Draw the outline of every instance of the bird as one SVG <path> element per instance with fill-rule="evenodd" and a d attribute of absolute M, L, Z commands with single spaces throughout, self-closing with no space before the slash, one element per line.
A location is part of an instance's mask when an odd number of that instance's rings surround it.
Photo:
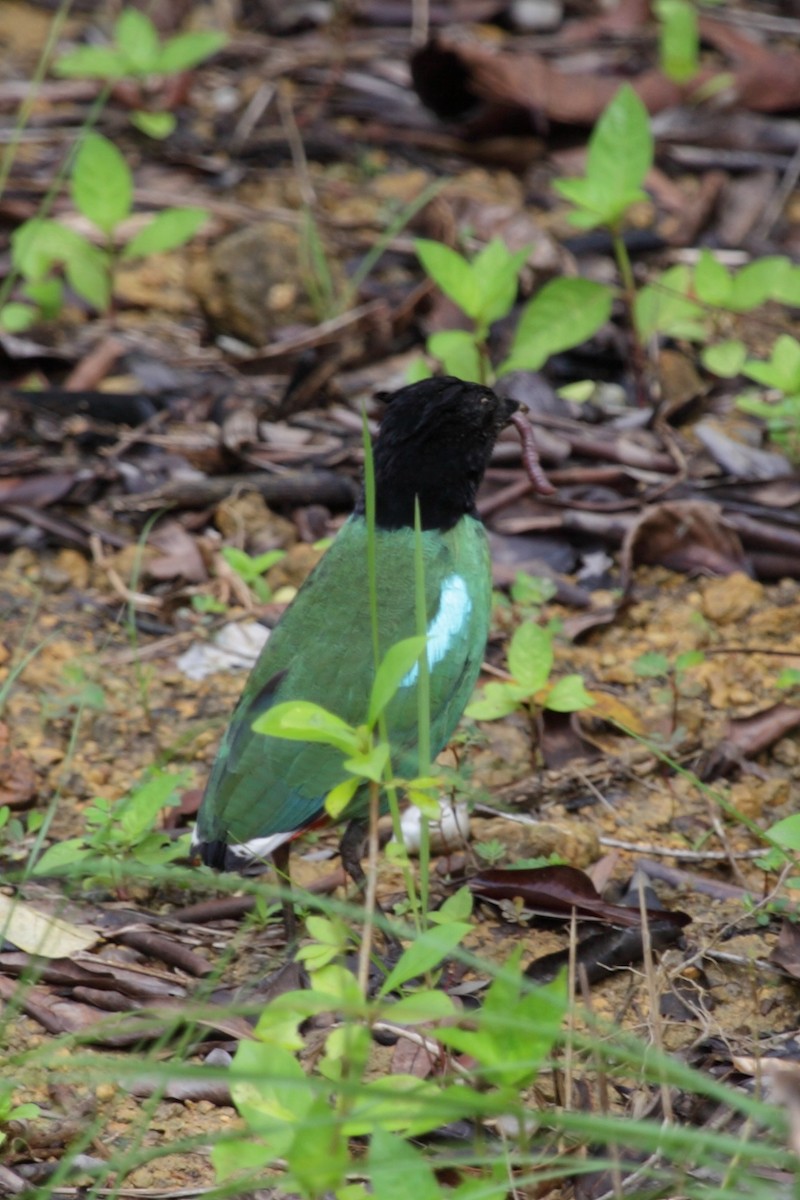
<path fill-rule="evenodd" d="M 490 556 L 486 531 L 476 509 L 476 495 L 497 438 L 506 425 L 518 422 L 519 403 L 481 385 L 444 375 L 409 384 L 390 394 L 373 449 L 375 492 L 375 543 L 380 657 L 396 643 L 417 633 L 415 598 L 415 506 L 418 502 L 423 553 L 430 711 L 430 751 L 433 758 L 447 745 L 477 682 L 488 637 L 492 597 Z M 192 844 L 205 864 L 220 870 L 245 870 L 272 857 L 277 872 L 289 882 L 289 844 L 305 831 L 328 821 L 324 799 L 344 777 L 341 751 L 319 742 L 292 741 L 254 732 L 252 723 L 276 703 L 302 700 L 319 704 L 352 725 L 364 723 L 375 670 L 368 580 L 366 499 L 363 486 L 354 510 L 274 628 L 250 674 L 218 750 L 198 813 Z M 408 671 L 386 711 L 393 772 L 404 779 L 418 775 L 418 705 L 419 665 Z M 339 845 L 343 868 L 360 888 L 365 879 L 361 861 L 369 796 L 365 787 L 358 790 L 339 819 L 349 822 Z M 283 905 L 287 939 L 294 934 L 293 909 Z"/>

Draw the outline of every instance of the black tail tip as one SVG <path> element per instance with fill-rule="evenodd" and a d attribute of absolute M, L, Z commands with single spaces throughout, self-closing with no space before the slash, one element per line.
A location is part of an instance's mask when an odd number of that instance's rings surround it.
<path fill-rule="evenodd" d="M 226 870 L 227 852 L 228 848 L 226 842 L 221 840 L 214 840 L 216 841 L 201 842 L 197 847 L 203 863 L 212 868 L 221 871 Z"/>

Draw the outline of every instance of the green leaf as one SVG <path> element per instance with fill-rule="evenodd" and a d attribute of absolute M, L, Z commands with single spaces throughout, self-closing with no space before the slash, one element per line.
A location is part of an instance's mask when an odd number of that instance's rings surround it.
<path fill-rule="evenodd" d="M 111 297 L 111 280 L 108 256 L 96 247 L 85 241 L 79 252 L 74 253 L 65 263 L 65 273 L 68 282 L 75 292 L 100 312 L 107 310 Z"/>
<path fill-rule="evenodd" d="M 697 14 L 694 5 L 686 0 L 657 0 L 654 9 L 661 24 L 660 37 L 660 62 L 664 74 L 678 84 L 686 83 L 697 74 L 699 59 L 699 38 Z"/>
<path fill-rule="evenodd" d="M 11 236 L 12 262 L 26 280 L 38 281 L 44 278 L 55 265 L 61 265 L 76 255 L 80 255 L 90 244 L 78 234 L 57 222 L 47 219 L 33 218 L 19 226 Z"/>
<path fill-rule="evenodd" d="M 231 1094 L 239 1113 L 247 1121 L 251 1132 L 268 1138 L 273 1157 L 284 1156 L 314 1100 L 315 1088 L 292 1052 L 278 1045 L 249 1041 L 241 1041 L 228 1072 Z"/>
<path fill-rule="evenodd" d="M 130 114 L 131 124 L 147 136 L 155 140 L 163 140 L 173 133 L 177 125 L 177 119 L 172 112 L 152 112 L 138 109 Z"/>
<path fill-rule="evenodd" d="M 740 269 L 733 279 L 733 285 L 727 306 L 734 312 L 747 312 L 759 307 L 771 298 L 779 299 L 784 288 L 790 284 L 794 270 L 789 259 L 782 256 L 769 256 L 757 260 Z"/>
<path fill-rule="evenodd" d="M 243 1172 L 253 1172 L 267 1166 L 275 1156 L 271 1147 L 253 1139 L 251 1134 L 244 1138 L 239 1138 L 228 1141 L 218 1141 L 213 1144 L 211 1150 L 211 1160 L 219 1183 Z"/>
<path fill-rule="evenodd" d="M 90 855 L 90 851 L 82 838 L 74 837 L 55 844 L 48 848 L 37 861 L 33 869 L 33 875 L 57 875 L 63 873 Z"/>
<path fill-rule="evenodd" d="M 594 335 L 610 317 L 613 298 L 613 292 L 604 285 L 580 278 L 560 278 L 548 282 L 524 308 L 517 326 L 509 357 L 498 370 L 499 376 L 518 369 L 538 370 L 551 355 L 581 344 Z"/>
<path fill-rule="evenodd" d="M 384 777 L 390 754 L 390 745 L 382 742 L 345 760 L 343 764 L 345 769 L 360 777 L 379 784 Z"/>
<path fill-rule="evenodd" d="M 425 651 L 427 640 L 425 636 L 416 636 L 399 641 L 388 650 L 377 670 L 371 691 L 367 721 L 368 727 L 373 728 L 380 715 L 397 692 L 403 680 L 411 671 Z"/>
<path fill-rule="evenodd" d="M 517 710 L 522 702 L 528 697 L 527 689 L 518 685 L 493 681 L 486 684 L 478 698 L 470 703 L 465 710 L 465 714 L 468 718 L 476 720 L 493 720 L 502 718 Z"/>
<path fill-rule="evenodd" d="M 800 342 L 789 335 L 781 335 L 774 344 L 771 358 L 767 363 L 749 359 L 742 368 L 742 374 L 768 387 L 776 388 L 786 393 L 800 392 Z"/>
<path fill-rule="evenodd" d="M 601 116 L 591 136 L 588 149 L 586 174 L 604 200 L 608 214 L 620 216 L 635 198 L 643 198 L 642 185 L 653 161 L 654 148 L 649 116 L 646 106 L 629 84 L 623 84 Z"/>
<path fill-rule="evenodd" d="M 747 356 L 746 346 L 740 340 L 730 340 L 705 347 L 701 352 L 701 362 L 706 369 L 722 378 L 733 378 L 740 374 Z"/>
<path fill-rule="evenodd" d="M 587 216 L 578 215 L 578 224 L 588 228 L 598 224 L 616 226 L 632 204 L 647 197 L 641 186 L 653 161 L 653 141 L 647 109 L 629 84 L 621 87 L 598 120 L 589 142 L 585 177 L 577 180 L 565 179 L 555 181 L 554 186 L 558 192 L 571 202 L 586 210 Z"/>
<path fill-rule="evenodd" d="M 59 314 L 63 305 L 63 296 L 64 290 L 62 281 L 57 278 L 47 278 L 36 281 L 31 281 L 25 284 L 23 291 L 26 297 L 36 304 L 45 320 L 55 319 Z"/>
<path fill-rule="evenodd" d="M 424 975 L 442 962 L 456 947 L 471 929 L 471 924 L 464 922 L 454 922 L 446 925 L 434 926 L 422 932 L 404 952 L 381 986 L 379 996 L 385 996 L 411 979 Z"/>
<path fill-rule="evenodd" d="M 363 784 L 363 780 L 356 774 L 343 780 L 328 793 L 325 799 L 325 810 L 334 821 L 340 817 L 352 800 L 357 790 Z"/>
<path fill-rule="evenodd" d="M 770 294 L 772 299 L 784 304 L 800 308 L 800 266 L 795 266 L 786 259 L 786 267 L 775 272 Z"/>
<path fill-rule="evenodd" d="M 361 749 L 361 740 L 357 732 L 338 716 L 315 704 L 305 701 L 288 701 L 274 706 L 255 720 L 252 727 L 255 732 L 285 739 L 316 742 L 332 745 L 348 755 L 358 754 Z"/>
<path fill-rule="evenodd" d="M 702 664 L 705 660 L 705 654 L 700 650 L 693 650 L 684 652 L 678 655 L 675 660 L 675 670 L 676 674 L 680 674 L 693 667 Z"/>
<path fill-rule="evenodd" d="M 427 239 L 416 239 L 414 245 L 416 253 L 426 272 L 442 291 L 460 307 L 464 313 L 474 319 L 479 316 L 481 305 L 481 295 L 477 280 L 471 266 L 464 257 L 445 245 Z"/>
<path fill-rule="evenodd" d="M 781 689 L 792 689 L 800 686 L 800 669 L 794 668 L 785 668 L 779 674 L 775 681 L 775 686 Z"/>
<path fill-rule="evenodd" d="M 416 1200 L 442 1200 L 443 1192 L 432 1169 L 421 1152 L 397 1135 L 376 1127 L 371 1137 L 367 1164 L 375 1200 L 407 1200 L 412 1197 Z"/>
<path fill-rule="evenodd" d="M 133 843 L 144 833 L 152 828 L 163 809 L 177 803 L 177 791 L 188 783 L 188 775 L 186 771 L 175 775 L 162 771 L 158 771 L 125 799 L 115 808 L 114 817 L 117 826 L 128 842 Z"/>
<path fill-rule="evenodd" d="M 475 1015 L 477 1027 L 474 1031 L 446 1025 L 437 1031 L 437 1037 L 445 1044 L 472 1055 L 479 1062 L 488 1081 L 508 1087 L 518 1088 L 531 1082 L 546 1059 L 558 1037 L 567 1006 L 568 994 L 564 972 L 553 983 L 528 991 L 519 971 L 521 947 L 505 965 L 502 974 L 497 976 L 487 992 L 483 1008 Z"/>
<path fill-rule="evenodd" d="M 724 307 L 728 302 L 733 288 L 733 279 L 724 265 L 707 249 L 703 249 L 695 266 L 694 275 L 694 288 L 698 299 L 706 304 Z"/>
<path fill-rule="evenodd" d="M 692 284 L 692 274 L 689 267 L 681 264 L 665 271 L 658 280 L 639 290 L 634 302 L 634 318 L 639 339 L 644 343 L 657 334 L 664 336 L 696 341 L 704 341 L 707 335 L 709 319 L 704 309 L 689 297 Z"/>
<path fill-rule="evenodd" d="M 670 672 L 670 666 L 669 659 L 661 652 L 649 651 L 640 655 L 633 663 L 633 670 L 636 675 L 643 678 L 655 678 L 667 676 Z"/>
<path fill-rule="evenodd" d="M 469 919 L 473 910 L 473 897 L 468 887 L 463 886 L 445 900 L 441 906 L 428 914 L 428 919 L 433 923 L 439 924 L 451 921 L 461 921 Z"/>
<path fill-rule="evenodd" d="M 124 8 L 116 22 L 114 36 L 116 45 L 126 61 L 130 75 L 145 75 L 156 70 L 161 46 L 158 33 L 153 23 L 145 13 L 135 8 Z"/>
<path fill-rule="evenodd" d="M 529 697 L 545 686 L 549 678 L 553 663 L 553 639 L 550 631 L 532 622 L 525 622 L 515 631 L 508 649 L 508 669 Z"/>
<path fill-rule="evenodd" d="M 800 851 L 800 814 L 792 814 L 776 823 L 767 830 L 765 835 L 771 842 L 785 850 Z"/>
<path fill-rule="evenodd" d="M 481 382 L 483 378 L 483 360 L 474 338 L 469 332 L 458 330 L 436 332 L 428 338 L 426 348 L 431 355 L 439 360 L 447 373 L 469 382 Z"/>
<path fill-rule="evenodd" d="M 209 213 L 204 208 L 187 208 L 168 209 L 156 215 L 150 223 L 139 231 L 126 245 L 122 255 L 125 260 L 173 250 L 191 240 L 206 221 Z"/>
<path fill-rule="evenodd" d="M 101 135 L 90 131 L 84 135 L 75 159 L 70 184 L 73 201 L 81 213 L 108 235 L 130 214 L 133 200 L 133 179 L 125 158 L 113 143 Z"/>
<path fill-rule="evenodd" d="M 161 49 L 154 70 L 162 75 L 191 69 L 212 56 L 227 45 L 228 39 L 225 34 L 212 31 L 195 31 L 171 37 Z"/>
<path fill-rule="evenodd" d="M 0 326 L 8 332 L 13 333 L 20 333 L 31 327 L 37 319 L 37 312 L 35 308 L 19 302 L 11 302 L 0 308 Z"/>
<path fill-rule="evenodd" d="M 436 990 L 422 990 L 403 997 L 392 1005 L 387 1011 L 386 1016 L 394 1023 L 402 1025 L 412 1025 L 448 1019 L 457 1014 L 457 1010 L 451 998 L 444 992 Z"/>
<path fill-rule="evenodd" d="M 529 253 L 529 247 L 512 253 L 500 239 L 494 239 L 481 250 L 472 263 L 472 272 L 481 294 L 479 317 L 481 324 L 485 327 L 507 315 L 511 310 L 517 297 L 519 272 Z"/>
<path fill-rule="evenodd" d="M 595 702 L 586 689 L 582 677 L 577 674 L 571 674 L 555 682 L 548 692 L 544 702 L 544 709 L 556 712 L 576 712 L 591 708 Z"/>
<path fill-rule="evenodd" d="M 60 57 L 53 66 L 54 73 L 62 77 L 75 78 L 97 78 L 111 80 L 122 78 L 128 73 L 125 57 L 116 48 L 88 47 L 78 48 Z"/>

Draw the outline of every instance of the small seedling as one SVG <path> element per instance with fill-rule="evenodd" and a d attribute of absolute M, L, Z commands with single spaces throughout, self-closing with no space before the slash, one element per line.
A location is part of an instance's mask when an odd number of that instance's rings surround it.
<path fill-rule="evenodd" d="M 224 34 L 211 31 L 191 31 L 162 41 L 154 24 L 146 13 L 133 8 L 125 8 L 115 22 L 112 44 L 105 46 L 84 46 L 61 56 L 54 65 L 55 74 L 70 78 L 94 78 L 111 83 L 127 80 L 135 86 L 139 103 L 143 104 L 146 98 L 157 100 L 163 94 L 162 79 L 194 68 L 220 50 L 228 41 Z M 138 109 L 131 114 L 131 121 L 138 129 L 152 137 L 165 138 L 175 129 L 176 119 L 172 112 Z"/>
<path fill-rule="evenodd" d="M 0 1084 L 0 1126 L 4 1126 L 13 1121 L 20 1121 L 37 1118 L 40 1114 L 40 1107 L 34 1103 L 14 1104 L 14 1085 L 8 1082 Z M 0 1128 L 0 1148 L 6 1142 L 8 1135 L 4 1130 Z"/>
<path fill-rule="evenodd" d="M 236 547 L 223 547 L 221 552 L 224 560 L 251 589 L 260 603 L 269 603 L 272 598 L 272 593 L 263 575 L 285 557 L 287 552 L 280 550 L 272 550 L 253 557 L 245 551 Z"/>
<path fill-rule="evenodd" d="M 26 300 L 6 304 L 0 313 L 0 323 L 10 331 L 22 331 L 38 319 L 52 319 L 61 311 L 64 295 L 60 271 L 73 291 L 93 308 L 105 313 L 111 304 L 116 264 L 172 250 L 191 240 L 207 218 L 207 210 L 195 207 L 170 208 L 160 212 L 118 249 L 118 228 L 133 212 L 133 178 L 129 166 L 115 144 L 99 134 L 88 131 L 78 147 L 70 178 L 70 190 L 75 207 L 94 227 L 99 244 L 56 221 L 38 216 L 26 221 L 12 234 L 12 264 L 23 280 L 22 293 Z"/>
<path fill-rule="evenodd" d="M 493 367 L 487 342 L 491 325 L 509 314 L 515 304 L 518 288 L 518 275 L 528 255 L 528 248 L 513 253 L 497 238 L 484 247 L 471 262 L 448 247 L 432 241 L 416 240 L 415 249 L 428 275 L 471 321 L 472 330 L 449 330 L 432 334 L 426 343 L 429 354 L 440 362 L 447 372 L 467 380 L 489 383 L 513 370 L 539 370 L 551 355 L 580 344 L 595 334 L 610 316 L 612 299 L 608 289 L 589 280 L 562 278 L 548 282 L 522 309 L 507 359 Z M 422 378 L 427 371 L 423 364 L 422 373 L 416 369 L 415 378 Z"/>
<path fill-rule="evenodd" d="M 642 678 L 666 679 L 672 704 L 671 722 L 673 738 L 678 731 L 678 709 L 682 686 L 687 671 L 705 661 L 705 656 L 702 651 L 694 650 L 679 654 L 672 663 L 665 655 L 653 651 L 642 654 L 633 663 L 634 672 Z"/>
<path fill-rule="evenodd" d="M 170 862 L 186 856 L 190 850 L 188 834 L 174 840 L 156 827 L 163 809 L 179 804 L 178 792 L 189 782 L 188 771 L 172 774 L 157 770 L 139 787 L 117 802 L 96 797 L 85 813 L 86 831 L 82 836 L 70 838 L 49 847 L 34 866 L 33 875 L 79 875 L 85 886 L 121 887 L 131 860 L 145 868 Z"/>
<path fill-rule="evenodd" d="M 527 621 L 516 629 L 508 649 L 508 668 L 513 678 L 506 682 L 493 681 L 485 685 L 479 698 L 466 707 L 466 716 L 476 720 L 496 720 L 524 708 L 531 710 L 536 707 L 559 712 L 578 711 L 592 707 L 594 700 L 587 692 L 580 674 L 571 674 L 555 682 L 549 682 L 554 659 L 552 630 Z"/>
<path fill-rule="evenodd" d="M 678 84 L 685 84 L 692 80 L 697 73 L 699 64 L 699 39 L 698 18 L 695 5 L 688 0 L 657 0 L 653 7 L 660 24 L 659 53 L 660 64 L 664 74 Z"/>
<path fill-rule="evenodd" d="M 753 394 L 744 394 L 737 399 L 737 406 L 740 410 L 765 420 L 771 441 L 783 448 L 794 458 L 800 458 L 800 341 L 789 335 L 781 335 L 774 344 L 771 358 L 765 362 L 749 358 L 741 365 L 741 374 L 781 394 L 774 401 L 765 400 Z"/>

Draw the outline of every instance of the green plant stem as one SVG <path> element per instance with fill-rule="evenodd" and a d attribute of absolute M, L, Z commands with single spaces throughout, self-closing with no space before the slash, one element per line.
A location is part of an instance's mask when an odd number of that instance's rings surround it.
<path fill-rule="evenodd" d="M 367 882 L 364 898 L 364 922 L 358 964 L 358 981 L 362 994 L 366 997 L 368 992 L 369 970 L 373 936 L 377 886 L 377 864 L 379 848 L 378 823 L 380 812 L 380 785 L 370 781 L 369 790 L 369 816 L 367 866 L 366 870 Z"/>
<path fill-rule="evenodd" d="M 430 731 L 431 714 L 430 709 L 430 682 L 427 650 L 427 621 L 423 540 L 419 499 L 416 495 L 415 500 L 414 549 L 416 634 L 426 639 L 426 643 L 418 663 L 418 757 L 417 774 L 423 777 L 428 775 L 431 766 Z M 428 818 L 420 812 L 419 880 L 421 908 L 423 919 L 428 910 L 430 847 L 430 831 Z"/>
<path fill-rule="evenodd" d="M 631 363 L 635 382 L 637 403 L 641 407 L 645 407 L 649 400 L 646 375 L 646 367 L 643 349 L 636 330 L 635 315 L 636 286 L 631 261 L 622 235 L 618 227 L 612 227 L 610 231 L 613 250 L 622 283 L 623 296 L 627 314 L 631 355 Z"/>

